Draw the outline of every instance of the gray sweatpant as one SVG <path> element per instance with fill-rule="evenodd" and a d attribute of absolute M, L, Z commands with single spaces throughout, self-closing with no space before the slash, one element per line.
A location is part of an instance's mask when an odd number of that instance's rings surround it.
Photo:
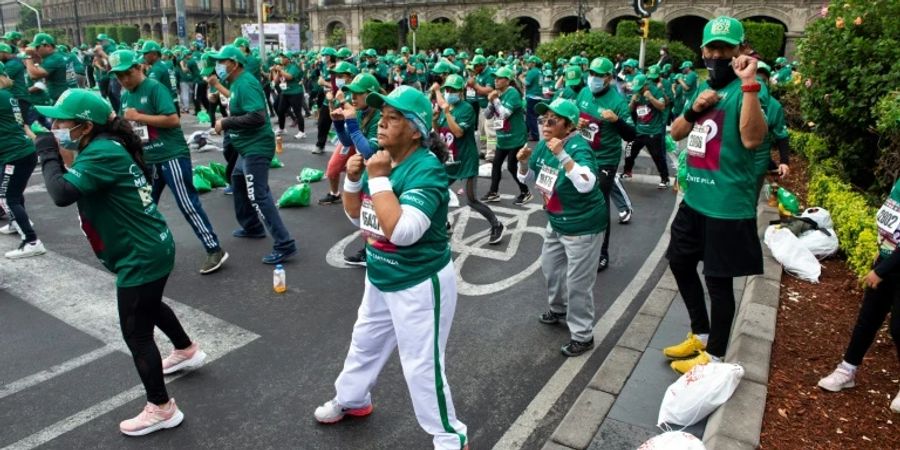
<path fill-rule="evenodd" d="M 548 223 L 541 255 L 542 269 L 547 282 L 549 307 L 552 312 L 567 315 L 567 323 L 572 339 L 581 342 L 590 341 L 593 337 L 594 308 L 593 287 L 596 279 L 603 238 L 603 233 L 575 236 L 562 235 L 553 230 Z"/>

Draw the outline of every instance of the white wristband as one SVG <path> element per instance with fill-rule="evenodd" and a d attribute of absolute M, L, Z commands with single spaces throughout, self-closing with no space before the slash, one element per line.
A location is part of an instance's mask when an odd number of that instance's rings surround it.
<path fill-rule="evenodd" d="M 562 151 L 556 155 L 556 157 L 562 167 L 570 161 L 572 161 L 572 159 L 568 153 L 564 151 Z"/>
<path fill-rule="evenodd" d="M 362 184 L 361 180 L 353 181 L 345 177 L 343 185 L 343 190 L 348 193 L 356 193 L 360 192 L 362 188 Z"/>
<path fill-rule="evenodd" d="M 369 190 L 369 195 L 372 196 L 376 195 L 378 193 L 388 191 L 392 191 L 392 185 L 388 177 L 384 176 L 370 178 L 368 182 Z"/>

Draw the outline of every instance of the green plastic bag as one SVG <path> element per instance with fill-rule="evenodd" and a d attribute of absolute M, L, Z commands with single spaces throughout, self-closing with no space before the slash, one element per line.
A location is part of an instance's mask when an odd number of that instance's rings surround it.
<path fill-rule="evenodd" d="M 319 169 L 307 168 L 303 168 L 300 174 L 296 179 L 300 182 L 307 182 L 307 183 L 319 181 L 324 177 L 324 171 Z"/>
<path fill-rule="evenodd" d="M 669 153 L 676 153 L 677 151 L 677 145 L 673 138 L 669 135 L 666 135 L 665 141 L 666 149 Z"/>
<path fill-rule="evenodd" d="M 278 208 L 309 206 L 311 197 L 311 189 L 309 183 L 304 182 L 290 187 L 286 190 L 277 203 Z"/>
<path fill-rule="evenodd" d="M 198 123 L 203 124 L 210 124 L 210 117 L 206 111 L 201 110 L 197 115 L 197 117 Z"/>
<path fill-rule="evenodd" d="M 32 132 L 36 133 L 41 133 L 50 132 L 46 128 L 37 121 L 36 121 L 31 124 L 31 128 Z"/>
<path fill-rule="evenodd" d="M 198 193 L 203 193 L 208 192 L 212 190 L 210 182 L 204 177 L 198 173 L 193 174 L 193 184 Z"/>
<path fill-rule="evenodd" d="M 278 156 L 273 156 L 273 158 L 270 164 L 270 168 L 283 168 L 284 164 L 276 157 Z"/>
<path fill-rule="evenodd" d="M 226 165 L 221 163 L 215 162 L 210 162 L 209 167 L 220 176 L 224 179 L 226 178 Z"/>
<path fill-rule="evenodd" d="M 777 192 L 778 202 L 778 208 L 782 215 L 799 215 L 800 210 L 799 201 L 794 193 L 780 186 Z"/>
<path fill-rule="evenodd" d="M 339 139 L 337 134 L 335 130 L 332 128 L 328 133 L 328 141 L 333 144 L 337 143 Z"/>
<path fill-rule="evenodd" d="M 200 165 L 194 168 L 194 173 L 199 175 L 206 179 L 213 188 L 225 187 L 227 183 L 224 178 L 218 174 L 215 170 L 209 167 Z"/>
<path fill-rule="evenodd" d="M 685 192 L 687 187 L 687 159 L 688 151 L 683 151 L 679 154 L 678 159 L 677 177 L 678 188 L 681 193 Z"/>

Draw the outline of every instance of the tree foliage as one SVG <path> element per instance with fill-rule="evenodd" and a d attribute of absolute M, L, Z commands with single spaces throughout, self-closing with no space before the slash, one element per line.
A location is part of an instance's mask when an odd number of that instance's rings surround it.
<path fill-rule="evenodd" d="M 373 48 L 382 53 L 389 49 L 394 49 L 398 46 L 399 28 L 398 24 L 390 22 L 386 22 L 366 21 L 363 25 L 361 32 L 361 40 L 364 48 Z"/>
<path fill-rule="evenodd" d="M 579 32 L 568 34 L 541 45 L 537 48 L 537 53 L 544 61 L 554 61 L 559 58 L 568 58 L 585 52 L 590 59 L 601 56 L 613 59 L 617 53 L 622 53 L 627 58 L 638 58 L 640 50 L 640 37 L 636 35 L 632 36 L 613 36 L 603 31 L 595 32 Z M 648 39 L 646 46 L 647 55 L 657 55 L 661 46 L 667 45 L 675 67 L 685 60 L 695 61 L 697 56 L 692 50 L 679 42 L 669 42 L 657 39 Z M 656 61 L 651 58 L 648 62 Z"/>
<path fill-rule="evenodd" d="M 337 48 L 346 44 L 346 32 L 343 27 L 339 26 L 335 26 L 332 31 L 327 38 L 327 42 L 328 46 Z"/>
<path fill-rule="evenodd" d="M 743 21 L 746 38 L 750 43 L 755 51 L 762 55 L 763 59 L 768 61 L 772 61 L 781 55 L 781 50 L 784 46 L 785 34 L 784 28 L 779 24 L 767 22 L 763 22 Z"/>
<path fill-rule="evenodd" d="M 500 23 L 496 22 L 494 18 L 496 10 L 489 8 L 483 7 L 473 11 L 466 15 L 459 30 L 458 46 L 467 49 L 483 48 L 486 54 L 493 54 L 499 51 L 519 50 L 525 47 L 525 41 L 521 34 L 523 26 L 511 21 L 507 21 Z"/>
<path fill-rule="evenodd" d="M 459 46 L 459 29 L 453 22 L 441 23 L 431 23 L 422 23 L 419 27 L 416 34 L 416 43 L 418 48 L 423 49 L 440 49 Z M 408 38 L 408 43 L 411 43 L 411 38 Z"/>

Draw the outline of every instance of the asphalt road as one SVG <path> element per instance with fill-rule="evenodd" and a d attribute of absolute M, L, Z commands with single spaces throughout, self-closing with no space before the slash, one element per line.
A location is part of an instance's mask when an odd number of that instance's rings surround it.
<path fill-rule="evenodd" d="M 197 271 L 205 255 L 201 245 L 176 207 L 170 191 L 165 193 L 160 205 L 177 242 L 176 265 L 164 293 L 188 331 L 210 354 L 211 360 L 203 369 L 169 381 L 169 391 L 187 416 L 180 428 L 131 439 L 118 433 L 117 423 L 136 414 L 145 402 L 139 380 L 118 331 L 112 278 L 97 262 L 79 228 L 75 208 L 56 208 L 43 190 L 41 174 L 35 172 L 26 195 L 28 211 L 50 255 L 18 261 L 0 260 L 0 421 L 0 448 L 246 448 L 373 449 L 430 447 L 430 438 L 417 425 L 396 355 L 388 362 L 373 392 L 375 411 L 371 416 L 324 427 L 313 420 L 313 409 L 334 396 L 333 383 L 342 366 L 363 288 L 364 269 L 340 267 L 338 251 L 353 253 L 362 245 L 339 205 L 280 210 L 300 249 L 297 255 L 285 265 L 289 289 L 285 295 L 272 293 L 272 268 L 259 261 L 271 248 L 271 240 L 239 240 L 230 235 L 235 226 L 232 199 L 217 189 L 200 197 L 230 259 L 219 273 L 202 277 Z M 447 353 L 446 366 L 458 417 L 468 425 L 471 449 L 491 449 L 567 360 L 558 350 L 569 338 L 565 327 L 540 325 L 536 317 L 546 309 L 546 292 L 538 264 L 545 217 L 537 199 L 525 207 L 512 206 L 513 183 L 506 172 L 500 190 L 509 197 L 492 206 L 510 230 L 499 247 L 486 246 L 487 222 L 467 208 L 454 209 L 453 248 L 460 274 L 460 296 Z M 631 181 L 627 186 L 636 208 L 631 225 L 612 224 L 611 268 L 600 275 L 594 289 L 598 321 L 636 275 L 657 242 L 674 206 L 674 194 L 658 191 L 653 184 Z M 543 444 L 644 299 L 638 296 L 580 368 L 534 427 L 525 431 L 529 449 Z M 300 140 L 285 136 L 284 168 L 270 171 L 270 185 L 277 198 L 290 186 L 302 167 L 324 168 L 328 155 L 312 155 L 315 123 L 307 121 L 308 138 Z M 194 165 L 224 160 L 219 151 L 193 154 Z M 0 236 L 0 251 L 16 247 L 16 236 Z M 326 181 L 313 183 L 313 203 L 327 191 Z M 202 129 L 190 115 L 183 119 L 185 134 Z M 650 159 L 641 157 L 636 172 L 652 173 Z M 488 180 L 480 179 L 480 194 L 486 190 Z"/>

